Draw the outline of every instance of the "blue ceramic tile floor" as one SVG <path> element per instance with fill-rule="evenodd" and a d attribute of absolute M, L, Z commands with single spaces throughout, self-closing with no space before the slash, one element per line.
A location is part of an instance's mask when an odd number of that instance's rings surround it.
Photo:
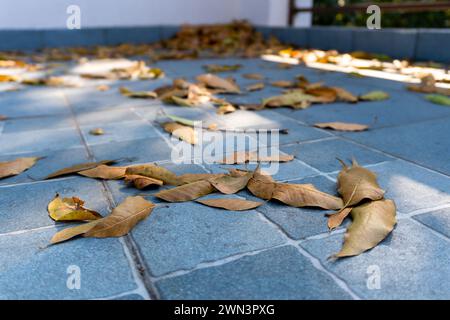
<path fill-rule="evenodd" d="M 354 79 L 345 74 L 319 71 L 300 66 L 285 70 L 272 63 L 256 59 L 162 61 L 155 64 L 166 72 L 166 77 L 158 80 L 107 82 L 111 89 L 104 92 L 95 90 L 98 80 L 79 88 L 25 88 L 17 92 L 0 92 L 0 114 L 9 118 L 0 122 L 0 161 L 30 156 L 45 157 L 24 174 L 0 180 L 0 299 L 369 299 L 449 299 L 450 244 L 450 109 L 429 103 L 418 94 L 406 91 L 401 83 L 372 78 Z M 188 173 L 223 172 L 233 166 L 220 165 L 199 160 L 211 146 L 195 148 L 171 138 L 157 123 L 161 109 L 169 114 L 245 130 L 246 145 L 235 144 L 233 137 L 226 137 L 226 144 L 212 152 L 217 156 L 245 148 L 254 148 L 255 136 L 248 132 L 254 129 L 288 129 L 288 134 L 261 144 L 295 155 L 295 161 L 279 164 L 274 179 L 296 183 L 312 183 L 321 191 L 336 194 L 335 178 L 341 166 L 335 157 L 348 161 L 354 158 L 378 174 L 380 183 L 397 205 L 398 223 L 392 234 L 376 248 L 356 257 L 333 262 L 326 259 L 340 248 L 345 228 L 328 233 L 323 210 L 289 207 L 271 201 L 254 210 L 235 212 L 211 208 L 194 202 L 170 204 L 155 199 L 156 188 L 143 191 L 128 187 L 121 181 L 101 182 L 76 175 L 43 182 L 43 177 L 58 169 L 91 160 L 120 159 L 122 164 L 157 162 L 179 174 Z M 244 79 L 241 74 L 259 72 L 266 76 L 265 82 L 276 80 L 290 80 L 301 73 L 312 82 L 321 81 L 343 87 L 357 94 L 377 89 L 388 91 L 390 100 L 351 105 L 342 103 L 313 106 L 305 110 L 277 109 L 259 111 L 240 111 L 224 116 L 217 115 L 213 107 L 187 108 L 165 105 L 157 100 L 127 99 L 117 92 L 122 85 L 137 90 L 152 90 L 181 76 L 191 80 L 204 71 L 202 66 L 209 63 L 242 64 L 241 70 L 222 74 L 234 77 L 239 85 L 244 86 L 257 81 Z M 79 239 L 47 248 L 50 237 L 62 226 L 48 218 L 46 206 L 56 193 L 83 198 L 89 207 L 105 214 L 127 196 L 142 194 L 158 205 L 151 216 L 136 227 L 129 236 L 117 239 Z M 345 134 L 314 128 L 314 122 L 341 121 L 363 123 L 371 126 L 370 131 Z M 281 93 L 281 89 L 267 85 L 263 91 L 227 97 L 233 102 L 258 103 L 263 98 Z M 80 289 L 70 287 L 70 276 L 77 267 L 81 275 Z M 180 149 L 188 153 L 183 164 L 175 162 Z M 89 130 L 102 127 L 106 134 L 102 136 L 89 135 Z M 379 273 L 379 286 L 371 286 L 371 275 Z M 246 190 L 232 196 L 254 199 Z M 216 135 L 208 132 L 201 141 L 208 142 Z"/>

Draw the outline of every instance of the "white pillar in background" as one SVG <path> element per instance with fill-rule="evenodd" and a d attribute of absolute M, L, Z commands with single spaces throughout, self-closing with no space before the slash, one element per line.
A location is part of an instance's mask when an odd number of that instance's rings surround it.
<path fill-rule="evenodd" d="M 312 13 L 310 12 L 307 12 L 303 13 L 299 13 L 295 16 L 294 20 L 293 25 L 299 27 L 310 27 L 312 24 Z M 299 8 L 311 8 L 313 5 L 313 0 L 296 0 L 296 6 Z"/>

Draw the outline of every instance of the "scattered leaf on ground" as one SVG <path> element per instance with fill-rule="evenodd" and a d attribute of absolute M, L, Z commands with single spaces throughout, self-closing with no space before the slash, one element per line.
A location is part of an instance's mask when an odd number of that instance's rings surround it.
<path fill-rule="evenodd" d="M 216 178 L 208 180 L 216 189 L 222 193 L 227 194 L 233 194 L 243 189 L 247 186 L 248 182 L 253 176 L 253 172 L 248 172 L 236 170 L 231 170 L 229 174 Z"/>
<path fill-rule="evenodd" d="M 210 182 L 205 180 L 202 180 L 179 186 L 171 189 L 165 190 L 158 192 L 155 196 L 168 202 L 182 202 L 194 200 L 203 196 L 210 194 L 216 190 Z"/>
<path fill-rule="evenodd" d="M 330 231 L 340 226 L 344 220 L 350 213 L 352 209 L 352 207 L 347 207 L 332 214 L 328 214 L 328 220 L 327 224 Z"/>
<path fill-rule="evenodd" d="M 203 66 L 206 71 L 210 73 L 214 73 L 225 72 L 236 71 L 238 70 L 243 66 L 239 64 L 231 65 L 223 65 L 213 64 L 210 64 Z"/>
<path fill-rule="evenodd" d="M 337 178 L 338 190 L 339 194 L 343 197 L 344 202 L 346 206 L 353 206 L 365 199 L 374 200 L 378 200 L 383 198 L 385 191 L 380 188 L 377 181 L 376 174 L 369 170 L 360 166 L 354 159 L 351 167 L 349 167 L 342 162 L 343 167 Z"/>
<path fill-rule="evenodd" d="M 51 218 L 56 221 L 74 221 L 97 220 L 103 217 L 97 212 L 84 207 L 84 201 L 83 201 L 77 197 L 65 198 L 60 198 L 58 193 L 53 200 L 48 204 L 48 211 Z"/>
<path fill-rule="evenodd" d="M 168 122 L 163 124 L 163 127 L 165 131 L 182 140 L 193 145 L 197 144 L 198 143 L 198 139 L 197 134 L 193 128 L 192 127 L 183 125 L 176 122 Z"/>
<path fill-rule="evenodd" d="M 318 123 L 314 124 L 314 126 L 319 128 L 330 129 L 338 131 L 363 131 L 368 129 L 368 126 L 354 123 L 334 122 L 327 122 L 323 123 Z"/>
<path fill-rule="evenodd" d="M 139 196 L 136 197 L 128 197 L 118 206 L 112 210 L 111 214 L 101 219 L 71 228 L 65 229 L 55 234 L 51 240 L 52 245 L 53 244 L 59 243 L 70 239 L 76 236 L 104 238 L 107 237 L 118 237 L 126 235 L 137 223 L 149 216 L 155 206 L 154 204 Z"/>
<path fill-rule="evenodd" d="M 177 175 L 171 171 L 161 166 L 153 164 L 143 164 L 141 165 L 137 165 L 131 166 L 126 169 L 126 175 L 139 175 L 163 181 L 166 185 L 180 185 L 179 179 Z"/>
<path fill-rule="evenodd" d="M 215 198 L 213 199 L 196 200 L 196 202 L 203 204 L 210 207 L 221 208 L 232 211 L 241 211 L 250 210 L 258 207 L 265 202 L 258 202 L 240 199 L 224 198 Z"/>
<path fill-rule="evenodd" d="M 222 90 L 222 93 L 240 93 L 240 90 L 238 86 L 233 82 L 228 80 L 229 79 L 224 79 L 212 74 L 205 74 L 197 76 L 197 79 L 199 82 L 210 88 Z"/>
<path fill-rule="evenodd" d="M 270 85 L 275 87 L 286 88 L 290 88 L 294 87 L 294 83 L 293 81 L 283 80 L 280 80 L 276 81 L 270 82 Z"/>
<path fill-rule="evenodd" d="M 254 91 L 258 91 L 264 89 L 265 86 L 264 83 L 260 82 L 261 83 L 257 83 L 249 85 L 246 88 L 246 90 L 250 92 Z"/>
<path fill-rule="evenodd" d="M 125 182 L 131 184 L 132 184 L 138 189 L 143 189 L 147 187 L 156 185 L 159 186 L 163 185 L 163 181 L 156 179 L 144 176 L 138 175 L 126 175 L 125 178 Z"/>
<path fill-rule="evenodd" d="M 99 91 L 106 91 L 110 89 L 111 88 L 107 85 L 99 85 L 95 88 Z"/>
<path fill-rule="evenodd" d="M 125 87 L 120 87 L 120 89 L 119 90 L 122 95 L 132 98 L 151 99 L 157 98 L 157 94 L 155 92 L 151 91 L 132 91 Z"/>
<path fill-rule="evenodd" d="M 353 208 L 351 211 L 351 215 L 353 220 L 344 237 L 344 243 L 340 252 L 332 256 L 332 258 L 338 258 L 358 255 L 374 247 L 387 237 L 387 236 L 393 229 L 396 223 L 396 206 L 392 200 L 383 199 L 385 200 L 372 201 Z"/>
<path fill-rule="evenodd" d="M 266 200 L 270 200 L 272 197 L 276 187 L 276 183 L 271 176 L 261 173 L 259 168 L 255 170 L 252 178 L 249 181 L 247 185 L 247 189 L 254 195 L 259 198 Z"/>
<path fill-rule="evenodd" d="M 101 179 L 110 180 L 122 179 L 125 175 L 125 174 L 127 167 L 114 167 L 106 165 L 100 165 L 96 167 L 91 169 L 80 171 L 79 170 L 78 174 L 91 178 L 97 178 Z"/>
<path fill-rule="evenodd" d="M 89 132 L 89 134 L 94 135 L 102 135 L 104 134 L 104 130 L 101 128 L 93 128 L 95 129 L 91 129 Z"/>
<path fill-rule="evenodd" d="M 378 101 L 385 100 L 389 98 L 389 95 L 386 93 L 382 91 L 372 91 L 360 96 L 359 99 L 365 101 Z"/>
<path fill-rule="evenodd" d="M 344 204 L 341 198 L 328 194 L 317 189 L 312 184 L 299 184 L 277 183 L 272 195 L 272 199 L 276 199 L 288 205 L 296 207 L 319 207 L 325 209 L 331 209 L 336 210 L 342 208 Z"/>
<path fill-rule="evenodd" d="M 38 157 L 26 157 L 22 158 L 18 158 L 12 161 L 0 162 L 0 179 L 2 179 L 8 177 L 17 175 L 27 170 L 33 166 L 40 158 Z"/>
<path fill-rule="evenodd" d="M 106 165 L 108 164 L 112 164 L 118 160 L 103 160 L 98 162 L 93 162 L 83 163 L 59 170 L 47 176 L 45 179 L 49 179 L 61 176 L 77 173 L 81 171 L 83 171 L 95 168 L 102 164 Z"/>
<path fill-rule="evenodd" d="M 242 77 L 246 79 L 257 80 L 263 80 L 264 78 L 265 77 L 261 74 L 257 73 L 245 73 L 247 74 L 243 74 Z"/>
<path fill-rule="evenodd" d="M 450 97 L 444 96 L 446 95 L 434 94 L 430 94 L 425 96 L 425 99 L 433 103 L 448 106 L 450 106 Z"/>

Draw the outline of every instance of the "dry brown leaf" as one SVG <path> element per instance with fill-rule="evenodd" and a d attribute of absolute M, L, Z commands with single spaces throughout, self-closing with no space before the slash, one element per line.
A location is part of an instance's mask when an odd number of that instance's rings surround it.
<path fill-rule="evenodd" d="M 275 87 L 286 88 L 291 88 L 295 86 L 295 83 L 293 81 L 283 80 L 280 80 L 276 81 L 270 82 L 270 86 L 271 85 Z"/>
<path fill-rule="evenodd" d="M 48 209 L 49 215 L 53 220 L 58 221 L 74 221 L 97 220 L 103 217 L 97 212 L 84 207 L 84 201 L 76 197 L 66 198 L 60 198 L 58 193 L 53 200 L 48 204 Z"/>
<path fill-rule="evenodd" d="M 4 115 L 1 115 L 0 113 L 0 121 L 3 121 L 8 119 L 8 117 Z"/>
<path fill-rule="evenodd" d="M 354 95 L 348 91 L 342 88 L 338 87 L 330 87 L 336 92 L 337 96 L 337 100 L 351 103 L 355 103 L 358 101 L 358 97 Z"/>
<path fill-rule="evenodd" d="M 322 87 L 313 88 L 309 88 L 305 90 L 305 93 L 311 95 L 315 96 L 314 102 L 319 103 L 330 103 L 335 102 L 338 96 L 336 90 L 332 88 L 326 87 L 324 87 L 320 86 Z"/>
<path fill-rule="evenodd" d="M 421 83 L 418 85 L 411 85 L 407 86 L 407 89 L 411 91 L 422 93 L 430 93 L 428 94 L 435 93 L 450 96 L 450 89 L 448 88 L 444 88 L 436 87 L 435 83 L 437 82 L 432 74 L 429 74 L 421 78 Z"/>
<path fill-rule="evenodd" d="M 265 84 L 261 82 L 259 83 L 255 83 L 250 85 L 246 87 L 246 90 L 250 92 L 257 91 L 264 89 L 265 85 Z"/>
<path fill-rule="evenodd" d="M 199 82 L 210 88 L 222 90 L 222 93 L 240 93 L 240 90 L 238 86 L 233 82 L 228 80 L 229 79 L 224 79 L 212 74 L 205 74 L 197 76 L 197 79 Z"/>
<path fill-rule="evenodd" d="M 193 145 L 197 144 L 198 143 L 198 139 L 197 134 L 193 128 L 189 126 L 182 125 L 176 122 L 168 122 L 163 124 L 163 127 L 165 131 L 180 139 Z"/>
<path fill-rule="evenodd" d="M 245 73 L 247 74 L 243 74 L 242 77 L 247 79 L 256 80 L 263 80 L 264 78 L 265 77 L 261 74 L 257 73 Z"/>
<path fill-rule="evenodd" d="M 233 194 L 243 189 L 247 186 L 248 182 L 253 176 L 253 172 L 244 172 L 236 170 L 231 170 L 229 174 L 216 178 L 208 180 L 216 189 L 222 193 L 227 194 Z"/>
<path fill-rule="evenodd" d="M 226 157 L 217 163 L 224 164 L 242 164 L 250 162 L 288 162 L 293 160 L 295 156 L 285 154 L 271 155 L 270 156 L 266 155 L 262 155 L 255 151 L 237 151 L 231 155 Z"/>
<path fill-rule="evenodd" d="M 126 175 L 125 178 L 125 182 L 131 184 L 132 184 L 138 189 L 143 189 L 147 187 L 156 185 L 159 186 L 163 185 L 163 181 L 156 179 L 144 176 L 138 175 Z"/>
<path fill-rule="evenodd" d="M 249 181 L 247 185 L 247 189 L 254 195 L 259 198 L 267 200 L 271 199 L 276 187 L 277 183 L 273 180 L 271 176 L 261 173 L 259 168 L 255 170 L 252 178 Z"/>
<path fill-rule="evenodd" d="M 196 200 L 196 202 L 203 204 L 207 206 L 224 209 L 232 211 L 242 211 L 254 209 L 258 207 L 265 202 L 258 202 L 240 199 L 230 198 L 215 198 L 213 199 Z"/>
<path fill-rule="evenodd" d="M 327 224 L 330 231 L 340 226 L 344 220 L 352 210 L 352 207 L 347 207 L 332 214 L 326 215 L 328 216 L 328 220 Z"/>
<path fill-rule="evenodd" d="M 353 206 L 365 199 L 374 200 L 378 200 L 383 198 L 385 191 L 381 189 L 377 182 L 376 174 L 369 170 L 360 166 L 354 159 L 352 165 L 350 168 L 345 163 L 341 162 L 343 167 L 337 178 L 338 190 L 344 201 L 346 206 Z"/>
<path fill-rule="evenodd" d="M 113 209 L 110 215 L 101 219 L 71 228 L 65 229 L 55 234 L 51 240 L 52 245 L 53 244 L 59 243 L 70 239 L 76 236 L 104 238 L 107 237 L 118 237 L 126 235 L 137 223 L 149 216 L 155 206 L 154 204 L 139 196 L 136 197 L 128 197 L 120 205 Z"/>
<path fill-rule="evenodd" d="M 163 181 L 164 184 L 171 185 L 180 185 L 179 177 L 171 171 L 163 167 L 153 164 L 145 164 L 141 165 L 137 165 L 131 166 L 126 169 L 126 175 L 137 175 L 144 176 L 155 179 Z"/>
<path fill-rule="evenodd" d="M 204 180 L 200 180 L 192 183 L 182 185 L 171 189 L 165 190 L 158 192 L 155 196 L 168 202 L 182 202 L 194 200 L 201 197 L 211 193 L 216 190 L 209 181 Z"/>
<path fill-rule="evenodd" d="M 2 179 L 8 177 L 17 175 L 27 170 L 33 166 L 40 158 L 38 157 L 26 157 L 22 158 L 18 158 L 12 161 L 0 162 L 0 179 Z"/>
<path fill-rule="evenodd" d="M 367 125 L 363 125 L 354 123 L 334 122 L 326 122 L 324 123 L 318 123 L 314 124 L 314 126 L 319 128 L 330 129 L 338 131 L 349 131 L 354 132 L 367 130 L 369 128 Z"/>
<path fill-rule="evenodd" d="M 125 175 L 125 174 L 127 167 L 114 167 L 106 165 L 100 165 L 96 167 L 91 169 L 80 171 L 77 173 L 79 174 L 86 177 L 93 178 L 97 178 L 101 179 L 110 180 L 122 179 Z"/>
<path fill-rule="evenodd" d="M 118 160 L 104 160 L 97 162 L 93 162 L 83 163 L 59 170 L 47 176 L 45 179 L 49 179 L 61 176 L 72 174 L 91 169 L 98 167 L 100 165 L 105 164 L 103 165 L 111 164 L 115 163 Z"/>
<path fill-rule="evenodd" d="M 119 90 L 121 94 L 127 97 L 134 98 L 148 99 L 152 99 L 157 98 L 157 94 L 155 92 L 151 91 L 132 91 L 125 87 L 120 87 Z"/>
<path fill-rule="evenodd" d="M 353 221 L 346 233 L 344 237 L 344 243 L 340 252 L 332 256 L 332 258 L 339 258 L 358 255 L 369 249 L 373 248 L 386 238 L 393 229 L 396 223 L 396 208 L 395 203 L 391 200 L 383 199 L 385 200 L 372 201 L 352 209 L 351 213 Z"/>
<path fill-rule="evenodd" d="M 296 207 L 319 207 L 325 209 L 331 209 L 336 210 L 342 208 L 344 205 L 342 199 L 320 191 L 310 184 L 297 184 L 277 183 L 272 195 L 272 199 L 276 199 L 288 205 Z"/>
<path fill-rule="evenodd" d="M 199 173 L 197 174 L 184 174 L 177 177 L 178 185 L 180 185 L 194 182 L 202 180 L 206 180 L 218 178 L 224 176 L 224 174 L 217 174 L 203 173 Z"/>
<path fill-rule="evenodd" d="M 217 114 L 222 115 L 231 113 L 236 111 L 236 108 L 231 104 L 227 104 L 219 106 L 216 112 Z"/>
<path fill-rule="evenodd" d="M 310 107 L 311 103 L 316 101 L 317 97 L 312 95 L 307 94 L 300 90 L 295 90 L 282 95 L 271 97 L 264 99 L 262 103 L 263 107 L 270 107 L 274 108 L 279 107 L 290 107 L 294 109 L 304 109 Z"/>

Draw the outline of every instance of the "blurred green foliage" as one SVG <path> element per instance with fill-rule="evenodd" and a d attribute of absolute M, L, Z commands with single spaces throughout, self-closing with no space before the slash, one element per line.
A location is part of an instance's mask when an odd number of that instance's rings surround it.
<path fill-rule="evenodd" d="M 382 28 L 450 28 L 450 10 L 444 10 L 442 11 L 414 12 L 407 13 L 381 12 L 381 24 Z M 319 25 L 355 26 L 366 26 L 366 20 L 369 15 L 364 12 L 350 12 L 346 13 L 322 13 L 313 15 L 313 25 Z M 428 0 L 422 1 L 400 0 L 378 0 L 374 1 L 362 0 L 315 0 L 313 5 L 317 6 L 321 5 L 334 7 L 338 6 L 338 2 L 345 5 L 365 3 L 369 4 L 384 3 L 429 2 L 439 2 L 442 0 Z"/>

